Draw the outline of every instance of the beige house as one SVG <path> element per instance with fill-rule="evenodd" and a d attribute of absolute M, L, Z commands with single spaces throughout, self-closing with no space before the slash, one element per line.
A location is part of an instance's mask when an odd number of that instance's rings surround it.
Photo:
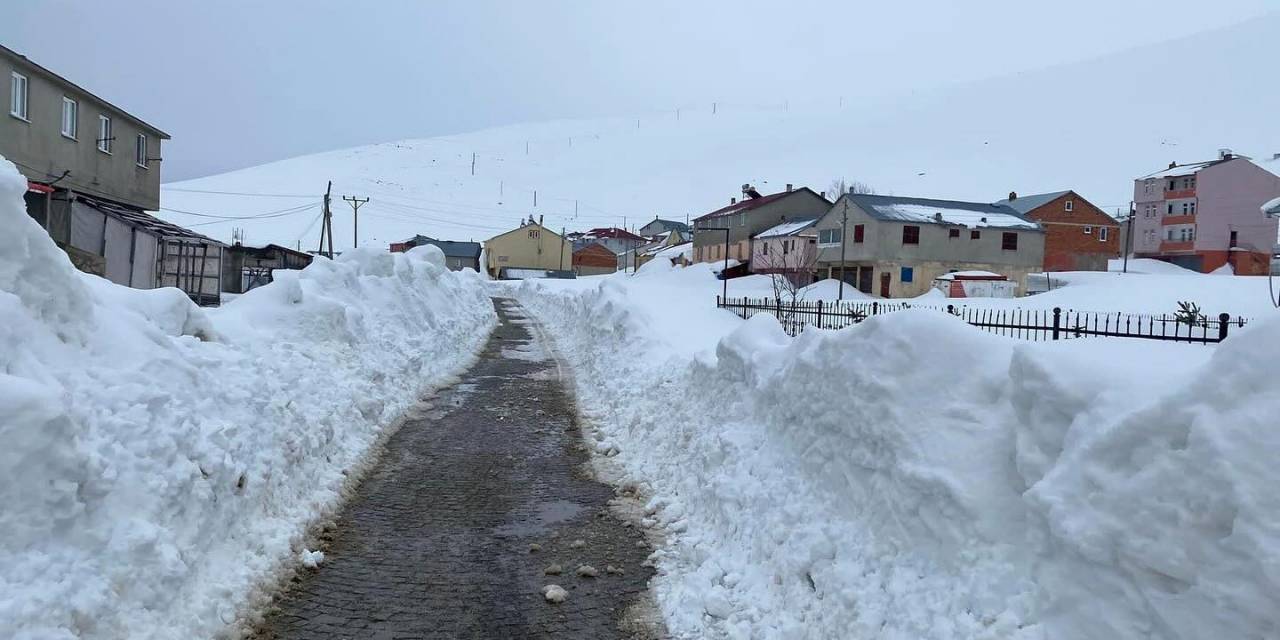
<path fill-rule="evenodd" d="M 568 271 L 572 270 L 573 250 L 572 245 L 558 234 L 531 220 L 526 220 L 520 227 L 484 241 L 485 261 L 484 268 L 491 277 L 498 279 L 519 279 L 529 277 L 544 277 L 546 271 Z M 543 275 L 534 275 L 530 272 L 543 272 Z"/>

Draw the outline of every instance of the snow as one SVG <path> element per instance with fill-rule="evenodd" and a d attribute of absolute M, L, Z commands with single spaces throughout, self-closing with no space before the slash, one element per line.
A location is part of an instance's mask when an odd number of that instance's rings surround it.
<path fill-rule="evenodd" d="M 1154 259 L 1144 258 L 1130 258 L 1127 263 L 1127 272 L 1131 274 L 1154 274 L 1177 275 L 1200 275 L 1199 272 L 1176 265 L 1172 263 Z M 1114 258 L 1108 260 L 1108 272 L 1122 272 L 1126 267 L 1123 258 Z"/>
<path fill-rule="evenodd" d="M 802 219 L 787 222 L 777 225 L 757 234 L 755 238 L 764 238 L 789 236 L 813 226 L 818 221 L 815 219 Z"/>
<path fill-rule="evenodd" d="M 809 301 L 821 300 L 830 301 L 841 299 L 839 279 L 824 279 L 802 288 L 797 293 L 798 299 Z M 843 300 L 870 300 L 874 297 L 860 291 L 854 286 L 846 282 L 843 287 Z"/>
<path fill-rule="evenodd" d="M 370 452 L 416 398 L 468 366 L 497 318 L 476 274 L 446 271 L 440 250 L 424 246 L 400 255 L 362 247 L 334 261 L 320 258 L 300 272 L 277 272 L 275 283 L 252 290 L 219 309 L 198 309 L 177 289 L 133 290 L 79 272 L 24 210 L 24 182 L 9 162 L 0 161 L 0 332 L 0 617 L 0 637 L 21 639 L 206 638 L 226 634 L 282 574 L 322 558 L 305 547 L 307 529 L 331 516 L 350 483 L 359 476 Z"/>
<path fill-rule="evenodd" d="M 1006 278 L 1003 275 L 981 270 L 970 270 L 966 271 L 959 271 L 947 273 L 937 277 L 936 279 L 943 280 L 952 280 L 958 277 L 963 278 L 967 277 L 972 278 Z"/>
<path fill-rule="evenodd" d="M 767 313 L 743 321 L 709 303 L 719 288 L 708 268 L 695 266 L 582 282 L 525 282 L 510 288 L 553 337 L 574 370 L 586 428 L 618 449 L 605 463 L 648 494 L 647 521 L 665 535 L 652 585 L 670 632 L 679 638 L 1026 638 L 1271 638 L 1280 621 L 1273 594 L 1280 588 L 1280 498 L 1273 489 L 1280 480 L 1280 433 L 1270 427 L 1280 406 L 1272 385 L 1280 371 L 1280 319 L 1272 312 L 1216 347 L 1115 339 L 1031 343 L 989 335 L 943 313 L 915 309 L 875 318 L 841 331 L 810 331 L 789 339 Z"/>
<path fill-rule="evenodd" d="M 944 223 L 967 226 L 971 228 L 984 227 L 1039 229 L 1039 224 L 1011 214 L 1005 214 L 956 208 L 949 208 L 938 205 L 900 204 L 868 205 L 885 218 L 910 222 L 935 223 L 939 214 Z"/>
<path fill-rule="evenodd" d="M 1280 197 L 1270 200 L 1262 205 L 1261 209 L 1264 215 L 1273 216 L 1280 216 Z"/>

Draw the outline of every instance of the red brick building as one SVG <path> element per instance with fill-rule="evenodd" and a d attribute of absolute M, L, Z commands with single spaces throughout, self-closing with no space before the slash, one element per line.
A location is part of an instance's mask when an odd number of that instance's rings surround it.
<path fill-rule="evenodd" d="M 608 274 L 618 271 L 618 256 L 601 244 L 593 242 L 573 252 L 572 257 L 572 266 L 575 273 L 580 276 Z"/>
<path fill-rule="evenodd" d="M 1045 231 L 1044 267 L 1045 271 L 1105 271 L 1109 259 L 1119 257 L 1121 252 L 1119 222 L 1072 190 L 1025 196 L 1010 193 L 1009 198 L 996 203 L 1009 206 L 1025 217 L 1041 224 Z"/>

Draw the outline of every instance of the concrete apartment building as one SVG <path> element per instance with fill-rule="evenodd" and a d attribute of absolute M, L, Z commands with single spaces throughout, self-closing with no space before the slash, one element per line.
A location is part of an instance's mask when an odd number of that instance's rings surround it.
<path fill-rule="evenodd" d="M 1238 275 L 1267 274 L 1276 240 L 1278 220 L 1264 215 L 1260 207 L 1269 200 L 1280 195 L 1280 177 L 1227 149 L 1221 149 L 1216 160 L 1184 164 L 1170 163 L 1168 168 L 1134 179 L 1135 208 L 1131 249 L 1135 257 L 1160 259 L 1189 269 L 1207 273 L 1229 264 Z"/>
<path fill-rule="evenodd" d="M 485 268 L 490 277 L 497 279 L 522 279 L 534 272 L 560 272 L 572 274 L 573 246 L 558 234 L 542 226 L 539 222 L 529 219 L 515 229 L 493 237 L 484 242 Z"/>
<path fill-rule="evenodd" d="M 1120 256 L 1121 246 L 1120 225 L 1116 220 L 1072 190 L 1047 193 L 1023 196 L 1011 191 L 1009 198 L 995 203 L 1010 207 L 1026 218 L 1040 224 L 1045 232 L 1045 248 L 1044 271 L 1107 271 L 1109 260 Z"/>
<path fill-rule="evenodd" d="M 749 185 L 742 185 L 742 201 L 732 197 L 729 205 L 699 217 L 693 221 L 693 262 L 714 262 L 724 260 L 726 239 L 724 231 L 714 231 L 710 228 L 728 228 L 728 257 L 743 263 L 750 262 L 752 255 L 752 238 L 758 234 L 789 220 L 818 218 L 830 209 L 831 203 L 826 198 L 806 187 L 794 190 L 789 183 L 785 191 L 764 196 Z"/>
<path fill-rule="evenodd" d="M 844 280 L 864 293 L 886 297 L 915 297 L 928 291 L 936 277 L 956 271 L 986 271 L 1008 277 L 1025 291 L 1026 276 L 1043 269 L 1045 234 L 1040 225 L 1023 217 L 1007 205 L 859 194 L 845 194 L 816 222 L 818 277 L 840 279 L 843 264 Z"/>
<path fill-rule="evenodd" d="M 13 162 L 28 181 L 27 210 L 81 270 L 133 288 L 179 287 L 200 304 L 217 304 L 220 299 L 223 243 L 155 218 L 145 211 L 159 209 L 161 142 L 170 138 L 166 133 L 10 49 L 0 46 L 0 82 L 4 82 L 6 114 L 0 115 L 0 154 Z"/>

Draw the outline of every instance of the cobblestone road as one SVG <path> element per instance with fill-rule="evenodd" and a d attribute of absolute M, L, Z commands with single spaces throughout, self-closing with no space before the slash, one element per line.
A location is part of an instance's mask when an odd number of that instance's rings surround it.
<path fill-rule="evenodd" d="M 299 574 L 275 602 L 252 637 L 265 639 L 388 638 L 654 638 L 663 635 L 655 625 L 638 621 L 629 607 L 642 599 L 652 570 L 641 566 L 649 551 L 638 528 L 627 526 L 608 511 L 613 489 L 589 478 L 571 403 L 550 359 L 513 301 L 496 300 L 501 321 L 477 364 L 453 387 L 439 393 L 426 417 L 409 421 L 388 442 L 383 457 L 367 475 L 336 522 L 319 568 Z M 546 603 L 539 589 L 554 582 L 569 591 L 566 602 Z M 574 572 L 583 563 L 598 569 L 599 577 L 578 577 Z M 555 563 L 564 568 L 561 576 L 544 576 L 544 568 Z M 608 565 L 625 573 L 605 573 Z"/>

